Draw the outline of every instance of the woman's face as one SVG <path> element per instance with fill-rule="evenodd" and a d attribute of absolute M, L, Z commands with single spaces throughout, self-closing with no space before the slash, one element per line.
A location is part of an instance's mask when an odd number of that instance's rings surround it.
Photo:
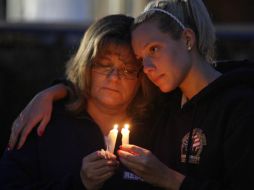
<path fill-rule="evenodd" d="M 173 40 L 169 34 L 163 33 L 158 29 L 156 22 L 149 22 L 139 25 L 132 33 L 132 44 L 136 57 L 142 61 L 144 68 L 143 67 L 144 72 L 148 77 L 155 85 L 159 87 L 162 92 L 169 92 L 180 86 L 184 80 L 187 74 L 190 69 L 190 60 L 189 53 L 186 46 L 186 42 L 182 36 L 179 40 Z"/>
<path fill-rule="evenodd" d="M 137 61 L 130 47 L 121 45 L 110 44 L 104 48 L 104 50 L 97 55 L 93 63 L 92 70 L 91 98 L 89 100 L 100 106 L 105 106 L 109 108 L 119 108 L 123 109 L 127 108 L 130 103 L 136 94 L 137 90 L 140 85 L 140 81 L 137 77 L 138 70 L 138 66 Z"/>

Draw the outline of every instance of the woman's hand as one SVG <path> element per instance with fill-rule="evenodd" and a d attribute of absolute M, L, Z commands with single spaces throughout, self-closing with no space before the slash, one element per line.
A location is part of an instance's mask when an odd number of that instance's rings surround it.
<path fill-rule="evenodd" d="M 179 189 L 184 177 L 183 175 L 169 168 L 154 156 L 149 150 L 133 145 L 122 145 L 118 151 L 118 154 L 121 162 L 132 171 L 147 182 L 160 187 L 167 189 Z"/>
<path fill-rule="evenodd" d="M 117 160 L 115 155 L 107 151 L 101 150 L 103 151 L 98 151 L 94 152 L 83 158 L 81 171 L 80 172 L 81 179 L 85 187 L 89 190 L 93 190 L 100 189 L 103 185 L 105 181 L 111 177 L 114 173 L 119 164 Z"/>
<path fill-rule="evenodd" d="M 47 125 L 51 118 L 52 108 L 53 101 L 60 99 L 66 96 L 67 92 L 67 87 L 66 87 L 62 84 L 58 84 L 56 85 L 44 90 L 36 95 L 29 103 L 14 122 L 13 123 L 8 147 L 10 150 L 14 148 L 16 144 L 18 139 L 19 139 L 19 141 L 17 147 L 19 149 L 22 147 L 26 140 L 28 135 L 37 124 L 39 124 L 37 131 L 38 135 L 42 136 Z"/>

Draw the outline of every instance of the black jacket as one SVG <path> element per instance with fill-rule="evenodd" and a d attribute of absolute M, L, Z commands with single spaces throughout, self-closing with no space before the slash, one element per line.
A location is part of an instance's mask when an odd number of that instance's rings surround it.
<path fill-rule="evenodd" d="M 86 112 L 78 117 L 71 114 L 65 111 L 63 104 L 55 105 L 51 121 L 48 125 L 43 137 L 38 137 L 35 129 L 29 137 L 23 148 L 19 150 L 6 151 L 0 162 L 0 190 L 8 190 L 15 189 L 22 190 L 28 190 L 32 189 L 37 190 L 68 190 L 66 189 L 74 190 L 85 189 L 80 178 L 80 171 L 83 157 L 93 152 L 104 148 L 105 150 L 104 138 L 99 128 Z M 121 166 L 117 173 L 105 183 L 102 189 L 152 189 L 153 187 L 146 183 L 122 166 Z M 141 139 L 137 137 L 141 129 L 133 124 L 130 136 L 130 142 L 144 146 L 139 143 Z M 121 140 L 118 136 L 118 146 Z M 141 136 L 143 135 L 141 131 Z"/>
<path fill-rule="evenodd" d="M 254 177 L 254 159 L 253 155 L 254 149 L 253 137 L 254 133 L 254 71 L 250 66 L 251 64 L 247 63 L 248 69 L 243 68 L 227 71 L 223 66 L 219 67 L 225 72 L 221 77 L 214 81 L 181 107 L 181 93 L 178 89 L 171 93 L 163 95 L 161 99 L 162 103 L 158 108 L 153 131 L 153 135 L 155 139 L 152 150 L 159 158 L 171 168 L 180 172 L 186 176 L 180 190 L 205 190 L 209 189 L 214 190 L 230 190 L 237 189 L 239 190 L 248 189 L 247 186 L 253 187 Z"/>

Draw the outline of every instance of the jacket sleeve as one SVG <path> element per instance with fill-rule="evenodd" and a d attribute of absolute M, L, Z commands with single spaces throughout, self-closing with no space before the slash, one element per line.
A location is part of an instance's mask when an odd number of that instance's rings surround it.
<path fill-rule="evenodd" d="M 229 122 L 224 134 L 224 141 L 221 145 L 223 150 L 223 162 L 221 167 L 221 179 L 220 181 L 213 179 L 206 179 L 196 178 L 188 176 L 185 178 L 181 186 L 180 190 L 234 190 L 238 190 L 249 189 L 254 186 L 254 144 L 254 135 L 253 131 L 254 127 L 254 108 L 253 99 L 249 101 L 235 102 L 230 109 L 232 110 L 230 115 L 231 115 L 228 119 Z"/>
<path fill-rule="evenodd" d="M 55 180 L 51 179 L 40 179 L 40 170 L 38 162 L 37 144 L 37 139 L 38 139 L 37 135 L 33 132 L 29 137 L 23 148 L 19 150 L 6 151 L 1 159 L 0 164 L 0 190 L 16 190 L 14 189 L 22 190 L 30 190 L 34 189 L 39 190 L 70 190 L 74 189 L 77 190 L 81 190 L 85 189 L 81 181 L 79 174 L 73 175 L 74 174 L 69 174 L 60 179 Z"/>

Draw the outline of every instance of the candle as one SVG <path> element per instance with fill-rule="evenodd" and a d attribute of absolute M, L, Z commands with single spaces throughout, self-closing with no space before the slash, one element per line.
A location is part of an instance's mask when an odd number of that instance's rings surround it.
<path fill-rule="evenodd" d="M 125 124 L 121 131 L 122 137 L 122 145 L 127 144 L 129 144 L 129 132 L 130 134 L 129 128 L 129 124 Z"/>
<path fill-rule="evenodd" d="M 114 153 L 115 146 L 118 133 L 118 126 L 119 125 L 115 124 L 112 130 L 111 129 L 107 137 L 106 138 L 106 142 L 107 150 L 112 153 Z"/>

